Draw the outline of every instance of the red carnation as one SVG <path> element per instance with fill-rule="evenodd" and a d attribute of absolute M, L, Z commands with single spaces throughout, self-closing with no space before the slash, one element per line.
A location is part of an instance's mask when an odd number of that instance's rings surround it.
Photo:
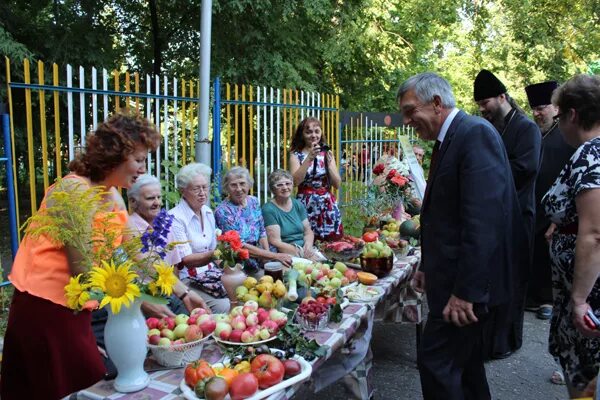
<path fill-rule="evenodd" d="M 403 187 L 408 181 L 408 179 L 400 175 L 397 175 L 392 178 L 391 177 L 391 182 L 395 184 L 400 187 Z"/>
<path fill-rule="evenodd" d="M 393 170 L 390 170 L 387 176 L 387 179 L 391 179 L 390 180 L 395 176 L 397 171 L 395 169 L 391 169 Z"/>

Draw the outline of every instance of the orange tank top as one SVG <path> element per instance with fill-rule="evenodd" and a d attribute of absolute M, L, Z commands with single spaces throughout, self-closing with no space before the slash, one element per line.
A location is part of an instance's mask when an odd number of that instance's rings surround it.
<path fill-rule="evenodd" d="M 26 235 L 21 242 L 10 273 L 9 278 L 12 283 L 19 291 L 26 292 L 32 295 L 49 300 L 57 304 L 66 306 L 66 301 L 64 287 L 68 284 L 71 274 L 67 257 L 64 247 L 56 245 L 44 235 L 34 238 Z M 122 235 L 127 222 L 128 214 L 126 210 L 116 210 L 111 213 L 114 219 L 110 224 L 121 230 L 117 240 L 117 245 L 121 243 Z M 106 212 L 98 212 L 94 217 L 94 223 L 107 217 Z M 48 192 L 54 185 L 48 189 L 39 209 L 44 209 Z M 88 184 L 80 177 L 72 174 L 67 177 L 79 179 Z"/>

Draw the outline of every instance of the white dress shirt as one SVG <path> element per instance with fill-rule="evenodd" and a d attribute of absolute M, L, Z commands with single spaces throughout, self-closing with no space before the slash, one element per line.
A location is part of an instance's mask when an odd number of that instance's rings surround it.
<path fill-rule="evenodd" d="M 173 234 L 175 241 L 185 243 L 177 245 L 176 249 L 181 259 L 191 254 L 208 252 L 216 249 L 216 225 L 214 215 L 211 209 L 207 205 L 202 206 L 201 210 L 202 220 L 204 224 L 203 229 L 200 218 L 189 206 L 187 202 L 182 198 L 177 206 L 171 209 L 169 213 L 174 216 L 173 224 L 171 230 Z M 189 276 L 187 268 L 183 268 L 179 273 L 180 280 Z M 196 269 L 198 273 L 208 269 L 207 265 Z"/>

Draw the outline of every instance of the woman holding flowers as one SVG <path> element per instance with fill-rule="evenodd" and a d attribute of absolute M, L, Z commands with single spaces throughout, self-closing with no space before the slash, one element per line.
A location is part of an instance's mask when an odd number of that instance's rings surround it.
<path fill-rule="evenodd" d="M 223 232 L 234 230 L 238 232 L 244 249 L 248 250 L 250 258 L 244 262 L 246 272 L 251 273 L 259 272 L 261 261 L 277 260 L 286 265 L 291 265 L 291 258 L 290 254 L 276 253 L 270 251 L 260 205 L 256 197 L 248 195 L 249 190 L 253 183 L 248 170 L 243 167 L 236 166 L 230 169 L 224 176 L 222 185 L 223 191 L 228 197 L 216 207 L 215 214 L 217 225 Z"/>
<path fill-rule="evenodd" d="M 70 244 L 58 245 L 52 236 L 46 234 L 34 235 L 27 233 L 20 246 L 9 277 L 15 288 L 10 310 L 5 342 L 0 395 L 2 399 L 58 399 L 91 385 L 104 377 L 105 369 L 91 329 L 91 312 L 85 308 L 97 306 L 97 302 L 88 299 L 79 278 L 89 267 L 89 254 Z M 70 173 L 57 184 L 50 187 L 40 207 L 39 213 L 51 214 L 56 204 L 47 200 L 54 191 L 66 194 L 85 191 L 91 188 L 104 188 L 99 193 L 99 203 L 89 203 L 98 206 L 83 217 L 88 230 L 103 224 L 113 233 L 111 242 L 96 247 L 90 243 L 95 252 L 120 244 L 127 217 L 126 207 L 116 187 L 129 188 L 146 169 L 146 157 L 149 150 L 155 150 L 160 142 L 160 135 L 147 120 L 136 115 L 116 114 L 103 123 L 87 137 L 85 151 L 69 164 Z M 136 293 L 130 282 L 131 274 L 120 268 L 113 269 L 97 279 L 106 289 L 106 300 L 114 308 L 127 304 Z M 65 221 L 65 229 L 77 228 Z M 72 308 L 83 308 L 75 314 Z"/>
<path fill-rule="evenodd" d="M 181 201 L 168 212 L 174 216 L 172 229 L 175 240 L 181 243 L 176 246 L 176 250 L 181 260 L 179 278 L 186 284 L 192 287 L 194 292 L 202 298 L 214 313 L 226 313 L 229 309 L 229 301 L 226 297 L 226 293 L 221 283 L 221 277 L 222 271 L 211 262 L 216 246 L 216 225 L 213 213 L 209 206 L 211 168 L 201 163 L 191 163 L 181 168 L 175 178 L 177 188 L 181 195 Z"/>
<path fill-rule="evenodd" d="M 314 232 L 316 239 L 321 240 L 335 239 L 343 235 L 343 230 L 340 211 L 334 195 L 331 192 L 331 188 L 339 188 L 342 181 L 331 150 L 322 141 L 322 130 L 320 121 L 313 117 L 308 117 L 300 122 L 292 139 L 290 162 L 290 171 L 294 179 L 294 183 L 298 188 L 297 198 L 305 206 L 312 231 Z"/>

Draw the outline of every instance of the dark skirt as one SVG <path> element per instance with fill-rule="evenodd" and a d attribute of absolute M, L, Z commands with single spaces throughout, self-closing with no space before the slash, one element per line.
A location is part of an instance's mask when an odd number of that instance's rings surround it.
<path fill-rule="evenodd" d="M 105 369 L 101 356 L 97 348 L 91 325 L 91 314 L 88 310 L 76 314 L 71 310 L 48 300 L 15 290 L 9 314 L 4 346 L 0 386 L 0 396 L 3 400 L 22 399 L 58 399 L 92 385 L 104 377 Z"/>

